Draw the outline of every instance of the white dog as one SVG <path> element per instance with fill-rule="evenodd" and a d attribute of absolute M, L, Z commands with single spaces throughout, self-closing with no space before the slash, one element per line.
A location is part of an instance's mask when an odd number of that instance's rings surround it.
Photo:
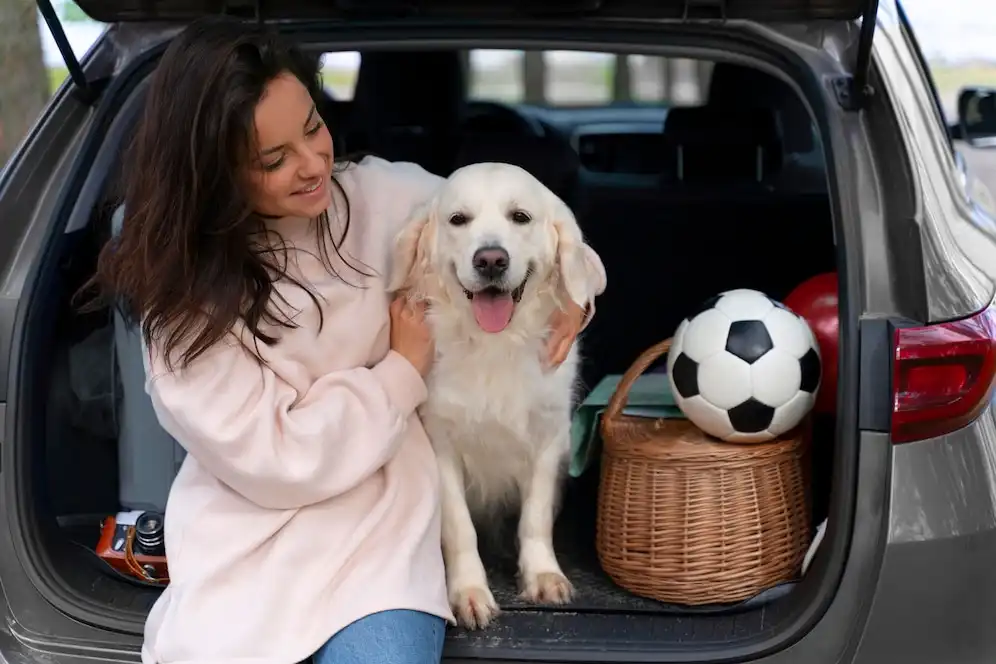
<path fill-rule="evenodd" d="M 567 296 L 582 305 L 603 291 L 605 283 L 604 266 L 584 240 L 568 205 L 526 171 L 508 164 L 480 163 L 455 171 L 397 237 L 389 291 L 404 290 L 429 302 L 428 318 L 436 343 L 436 361 L 427 381 L 429 396 L 419 412 L 438 459 L 441 485 L 443 550 L 447 573 L 448 596 L 459 624 L 470 628 L 485 627 L 498 612 L 478 550 L 474 521 L 489 523 L 511 504 L 519 504 L 519 572 L 522 596 L 533 602 L 566 603 L 574 590 L 557 562 L 552 535 L 562 473 L 570 448 L 570 429 L 579 356 L 576 343 L 563 364 L 551 371 L 544 366 L 548 321 Z"/>

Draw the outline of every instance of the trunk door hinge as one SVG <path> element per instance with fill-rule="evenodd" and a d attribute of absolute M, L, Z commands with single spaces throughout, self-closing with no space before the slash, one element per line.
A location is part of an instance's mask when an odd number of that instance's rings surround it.
<path fill-rule="evenodd" d="M 863 11 L 853 70 L 851 75 L 837 77 L 832 80 L 833 90 L 840 106 L 846 110 L 853 111 L 859 111 L 865 108 L 873 91 L 868 81 L 870 73 L 873 40 L 876 27 L 879 0 L 867 0 Z"/>

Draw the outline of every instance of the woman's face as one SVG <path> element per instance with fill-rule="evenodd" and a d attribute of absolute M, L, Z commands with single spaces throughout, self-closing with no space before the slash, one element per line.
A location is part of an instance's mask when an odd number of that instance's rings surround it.
<path fill-rule="evenodd" d="M 331 188 L 330 181 L 333 159 L 333 147 L 331 135 L 319 115 L 314 102 L 305 86 L 290 73 L 285 73 L 272 80 L 266 87 L 262 98 L 255 109 L 255 131 L 259 150 L 250 166 L 251 200 L 255 210 L 260 214 L 281 217 L 290 216 L 315 218 L 331 205 Z"/>

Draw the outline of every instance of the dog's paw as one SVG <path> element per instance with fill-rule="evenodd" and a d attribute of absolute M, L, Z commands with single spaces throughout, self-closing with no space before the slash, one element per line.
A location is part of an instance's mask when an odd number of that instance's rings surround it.
<path fill-rule="evenodd" d="M 487 627 L 500 611 L 490 590 L 486 587 L 471 586 L 455 590 L 450 593 L 450 602 L 458 624 L 462 627 L 469 629 L 479 629 Z"/>
<path fill-rule="evenodd" d="M 574 592 L 573 586 L 565 576 L 556 572 L 545 572 L 540 574 L 525 576 L 521 596 L 532 603 L 543 604 L 564 604 L 570 601 Z"/>

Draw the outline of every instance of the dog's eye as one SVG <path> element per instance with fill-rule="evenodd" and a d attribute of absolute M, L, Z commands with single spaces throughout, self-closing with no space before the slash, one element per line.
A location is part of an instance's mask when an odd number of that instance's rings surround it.
<path fill-rule="evenodd" d="M 513 222 L 519 224 L 528 224 L 531 220 L 531 216 L 526 212 L 522 210 L 515 210 L 511 213 L 510 217 Z"/>
<path fill-rule="evenodd" d="M 460 226 L 465 225 L 469 221 L 467 215 L 460 213 L 454 213 L 449 219 L 449 224 L 456 226 Z"/>

